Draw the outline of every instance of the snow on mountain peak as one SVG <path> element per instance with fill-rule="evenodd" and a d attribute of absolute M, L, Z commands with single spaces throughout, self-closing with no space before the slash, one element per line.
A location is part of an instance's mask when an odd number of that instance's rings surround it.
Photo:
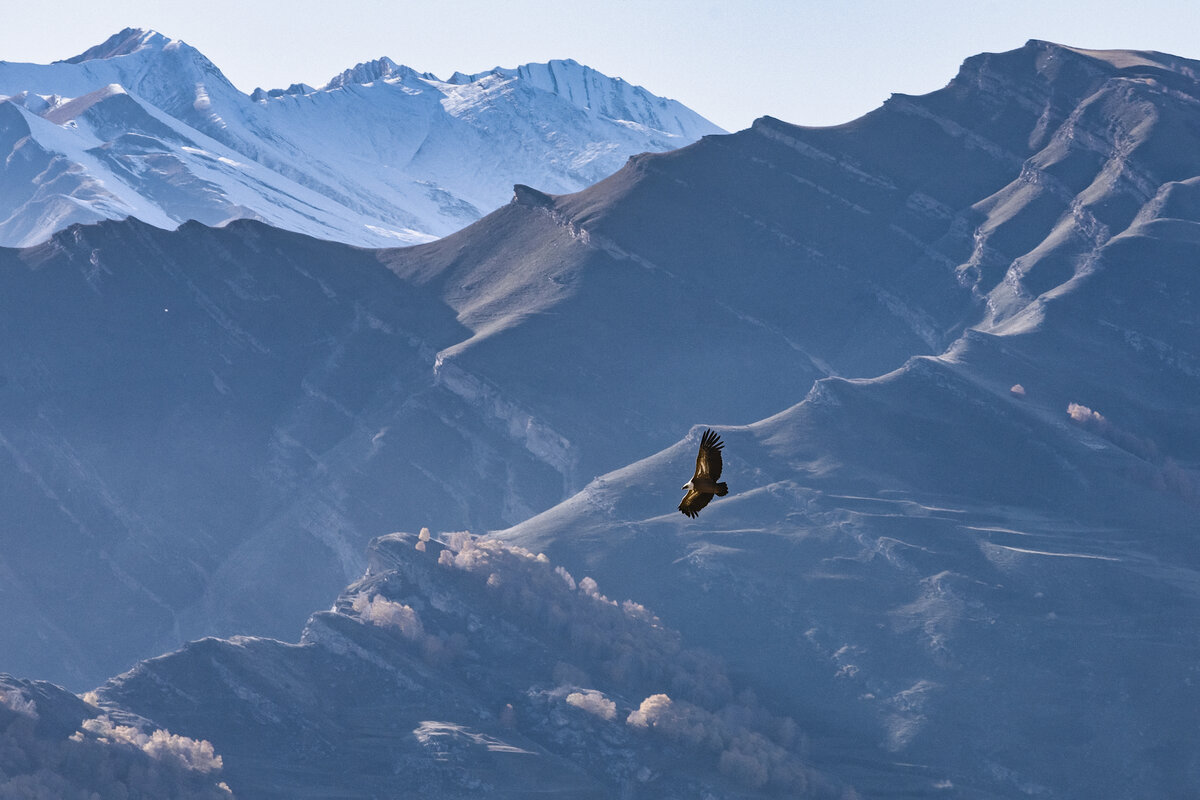
<path fill-rule="evenodd" d="M 174 41 L 153 30 L 129 27 L 115 34 L 100 44 L 93 47 L 76 56 L 65 60 L 59 63 L 78 64 L 95 60 L 109 59 L 132 54 L 145 49 L 163 49 Z"/>
<path fill-rule="evenodd" d="M 570 101 L 578 107 L 601 111 L 600 102 L 606 94 L 593 91 L 600 88 L 621 93 L 650 94 L 643 88 L 629 84 L 621 78 L 614 78 L 571 59 L 553 59 L 544 63 L 529 63 L 513 68 L 497 68 L 470 77 L 474 81 L 491 74 L 520 79 L 543 90 L 551 92 Z M 655 98 L 667 102 L 673 102 L 662 98 Z"/>
<path fill-rule="evenodd" d="M 671 134 L 688 135 L 685 131 L 704 129 L 703 133 L 719 133 L 724 132 L 677 101 L 657 96 L 640 86 L 631 84 L 619 77 L 614 78 L 571 59 L 560 59 L 542 63 L 529 63 L 513 69 L 496 68 L 489 73 L 518 79 L 534 88 L 554 94 L 577 107 L 614 120 L 632 122 Z"/>
<path fill-rule="evenodd" d="M 321 91 L 305 84 L 245 94 L 232 85 L 215 65 L 193 47 L 150 30 L 129 27 L 75 58 L 50 65 L 0 63 L 0 97 L 8 96 L 26 110 L 60 126 L 108 98 L 106 86 L 120 85 L 129 95 L 104 104 L 103 137 L 34 125 L 43 170 L 58 156 L 68 156 L 70 179 L 24 190 L 13 187 L 9 214 L 0 214 L 0 244 L 32 244 L 73 222 L 134 215 L 162 226 L 193 218 L 211 225 L 244 215 L 319 237 L 378 247 L 426 241 L 452 232 L 506 202 L 514 183 L 526 183 L 554 193 L 574 192 L 614 172 L 633 153 L 674 149 L 720 129 L 684 107 L 658 98 L 569 61 L 497 71 L 480 80 L 457 74 L 461 87 L 384 58 L 361 63 L 333 78 Z M 0 139 L 0 164 L 18 141 Z M 156 144 L 124 137 L 125 132 L 158 139 Z M 50 121 L 46 111 L 70 103 Z M 335 90 L 370 85 L 370 92 Z"/>
<path fill-rule="evenodd" d="M 358 63 L 353 67 L 344 71 L 330 80 L 323 88 L 328 89 L 338 88 L 350 84 L 368 83 L 377 80 L 392 77 L 400 67 L 387 56 L 371 61 Z"/>
<path fill-rule="evenodd" d="M 277 89 L 265 90 L 258 86 L 251 94 L 251 100 L 255 102 L 264 102 L 270 98 L 310 94 L 318 90 L 313 87 L 304 83 L 293 83 L 286 89 Z"/>
<path fill-rule="evenodd" d="M 173 39 L 150 29 L 126 28 L 103 42 L 72 58 L 54 63 L 52 74 L 59 75 L 72 89 L 60 92 L 69 96 L 78 96 L 94 90 L 104 83 L 119 82 L 130 91 L 172 113 L 177 110 L 169 103 L 198 83 L 218 81 L 231 93 L 241 94 L 211 61 L 198 50 L 179 39 Z M 29 79 L 28 69 L 45 70 L 37 65 L 13 65 L 19 68 L 16 72 Z M 70 73 L 68 65 L 79 66 L 78 72 Z M 80 85 L 81 80 L 87 86 L 83 92 L 75 88 Z"/>
<path fill-rule="evenodd" d="M 337 89 L 348 85 L 365 84 L 380 80 L 418 75 L 426 79 L 436 80 L 435 76 L 428 73 L 421 74 L 409 67 L 398 64 L 386 56 L 372 61 L 360 63 L 332 78 L 322 89 L 326 90 Z"/>

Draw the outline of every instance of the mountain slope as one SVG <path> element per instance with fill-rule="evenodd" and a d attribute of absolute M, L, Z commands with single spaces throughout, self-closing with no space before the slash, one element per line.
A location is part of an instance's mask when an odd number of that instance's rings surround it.
<path fill-rule="evenodd" d="M 1200 785 L 1200 762 L 1187 746 L 1190 709 L 1199 701 L 1192 677 L 1200 598 L 1194 522 L 1200 486 L 1200 359 L 1197 314 L 1200 207 L 1196 205 L 1195 64 L 1157 54 L 1095 53 L 1032 43 L 1021 51 L 973 59 L 945 92 L 921 99 L 897 98 L 882 110 L 936 123 L 982 149 L 1034 147 L 1015 180 L 973 204 L 975 248 L 957 269 L 988 302 L 979 320 L 939 356 L 921 356 L 878 378 L 820 380 L 802 403 L 749 426 L 723 427 L 729 497 L 716 499 L 694 523 L 673 511 L 695 455 L 700 430 L 663 452 L 597 479 L 571 500 L 506 532 L 503 538 L 545 552 L 572 571 L 585 567 L 611 590 L 640 598 L 692 641 L 717 651 L 781 709 L 832 735 L 815 738 L 814 759 L 876 797 L 948 790 L 962 797 L 1189 795 Z M 1023 69 L 1048 82 L 1048 91 L 1013 82 Z M 991 140 L 972 139 L 969 120 L 986 121 Z M 949 100 L 969 99 L 970 116 Z"/>
<path fill-rule="evenodd" d="M 1182 710 L 1198 702 L 1192 679 L 1199 603 L 1194 523 L 1200 474 L 1186 458 L 1199 439 L 1195 420 L 1171 419 L 1160 397 L 1121 402 L 1112 392 L 1113 375 L 1138 376 L 1159 371 L 1162 363 L 1093 318 L 1091 334 L 1112 339 L 1100 352 L 1075 344 L 1079 328 L 1068 324 L 1011 341 L 978 334 L 950 357 L 919 359 L 892 375 L 868 381 L 823 380 L 804 403 L 752 426 L 722 429 L 730 496 L 717 499 L 692 523 L 673 510 L 694 459 L 699 431 L 668 451 L 597 479 L 575 498 L 510 530 L 502 538 L 544 551 L 571 570 L 587 569 L 612 591 L 636 595 L 692 641 L 716 651 L 766 699 L 828 736 L 814 736 L 813 759 L 875 796 L 928 792 L 952 784 L 958 797 L 1004 797 L 1032 789 L 1052 798 L 1122 794 L 1187 795 L 1200 783 L 1200 763 L 1183 747 L 1191 724 Z M 1165 422 L 1179 439 L 1151 440 L 1153 427 Z M 1118 245 L 1105 256 L 1119 270 Z M 1194 240 L 1180 256 L 1198 256 Z M 1015 378 L 1026 391 L 1010 393 Z"/>
<path fill-rule="evenodd" d="M 631 154 L 680 146 L 720 130 L 685 107 L 568 60 L 441 80 L 382 59 L 347 70 L 321 89 L 303 86 L 245 96 L 207 58 L 186 44 L 147 30 L 127 29 L 74 58 L 48 65 L 0 63 L 0 97 L 7 96 L 0 146 L 8 164 L 0 190 L 0 244 L 33 245 L 73 223 L 134 216 L 168 230 L 191 218 L 214 226 L 236 218 L 256 218 L 287 229 L 354 244 L 380 246 L 426 241 L 458 229 L 504 202 L 514 182 L 534 182 L 556 191 L 575 191 L 613 172 Z"/>
<path fill-rule="evenodd" d="M 398 534 L 373 542 L 369 571 L 339 597 L 333 609 L 311 617 L 300 644 L 249 638 L 198 641 L 175 653 L 148 661 L 103 686 L 93 697 L 109 715 L 136 713 L 190 737 L 202 731 L 223 760 L 223 776 L 236 797 L 253 798 L 340 795 L 404 797 L 477 797 L 482 792 L 504 797 L 693 797 L 838 796 L 836 783 L 803 764 L 795 722 L 771 714 L 733 684 L 718 661 L 686 645 L 639 604 L 610 602 L 586 576 L 579 581 L 534 554 L 457 533 L 446 541 Z"/>
<path fill-rule="evenodd" d="M 1146 81 L 1140 61 L 1129 74 L 1092 55 L 1036 42 L 1017 52 L 971 59 L 947 89 L 922 98 L 897 97 L 860 121 L 832 129 L 807 129 L 764 118 L 748 130 L 664 154 L 640 156 L 615 175 L 576 195 L 556 196 L 519 188 L 514 207 L 438 243 L 388 254 L 385 259 L 399 274 L 427 285 L 455 309 L 475 336 L 441 354 L 442 375 L 462 375 L 463 397 L 499 396 L 570 440 L 581 458 L 574 474 L 582 479 L 611 464 L 640 441 L 664 446 L 675 440 L 680 421 L 750 422 L 796 402 L 816 377 L 872 377 L 896 368 L 912 355 L 941 353 L 969 328 L 1015 330 L 1037 317 L 1044 297 L 1088 270 L 1097 248 L 1123 229 L 1157 192 L 1195 174 L 1195 163 L 1155 155 L 1193 113 L 1176 88 Z M 1157 108 L 1163 124 L 1138 126 L 1147 108 Z M 1061 182 L 1066 163 L 1072 165 L 1071 186 Z"/>
<path fill-rule="evenodd" d="M 37 249 L 0 252 L 4 310 L 0 322 L 10 346 L 0 358 L 0 468 L 3 472 L 4 589 L 6 669 L 74 684 L 93 680 L 98 667 L 119 672 L 139 653 L 149 655 L 225 625 L 214 620 L 229 617 L 233 630 L 295 629 L 312 609 L 314 594 L 330 596 L 361 570 L 364 542 L 406 513 L 427 517 L 444 508 L 468 523 L 474 513 L 463 505 L 512 513 L 514 521 L 530 512 L 508 509 L 509 486 L 484 480 L 496 470 L 521 486 L 527 502 L 549 503 L 561 495 L 557 485 L 535 502 L 545 468 L 457 410 L 454 397 L 436 387 L 431 371 L 436 351 L 464 336 L 448 308 L 384 270 L 370 252 L 289 234 L 244 220 L 217 231 L 192 223 L 172 233 L 128 221 L 71 230 Z M 243 592 L 252 584 L 261 601 L 243 602 Z M 36 639 L 47 643 L 37 649 L 18 644 Z"/>

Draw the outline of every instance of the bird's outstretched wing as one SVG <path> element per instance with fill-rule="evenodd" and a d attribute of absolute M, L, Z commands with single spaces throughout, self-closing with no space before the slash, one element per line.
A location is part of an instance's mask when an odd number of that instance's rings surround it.
<path fill-rule="evenodd" d="M 679 510 L 685 515 L 691 518 L 697 517 L 699 511 L 705 507 L 710 501 L 714 495 L 710 493 L 705 493 L 699 492 L 693 489 L 688 491 L 679 506 Z"/>
<path fill-rule="evenodd" d="M 713 481 L 719 479 L 722 469 L 722 456 L 721 451 L 724 446 L 718 435 L 710 429 L 706 429 L 702 437 L 697 457 L 694 478 L 707 478 Z"/>
<path fill-rule="evenodd" d="M 724 495 L 724 485 L 717 486 L 716 481 L 720 477 L 723 465 L 721 452 L 723 445 L 718 435 L 710 429 L 706 429 L 701 439 L 693 478 L 689 485 L 695 484 L 702 488 L 690 488 L 679 505 L 679 510 L 688 517 L 695 518 L 698 514 L 714 497 L 714 493 L 701 489 L 717 488 Z"/>

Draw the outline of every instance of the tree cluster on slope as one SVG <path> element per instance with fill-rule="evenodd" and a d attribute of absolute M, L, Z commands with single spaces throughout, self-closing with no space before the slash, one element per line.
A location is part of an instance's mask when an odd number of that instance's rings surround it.
<path fill-rule="evenodd" d="M 1067 406 L 1067 415 L 1076 424 L 1092 433 L 1102 437 L 1145 463 L 1133 476 L 1157 491 L 1172 493 L 1193 504 L 1200 502 L 1200 473 L 1185 468 L 1174 459 L 1164 454 L 1158 444 L 1151 439 L 1134 433 L 1116 424 L 1105 415 L 1083 404 L 1072 402 Z"/>
<path fill-rule="evenodd" d="M 94 707 L 86 706 L 87 712 L 97 715 L 80 721 L 77 729 L 68 734 L 61 724 L 43 724 L 37 701 L 18 686 L 0 684 L 0 800 L 155 800 L 168 797 L 183 800 L 230 800 L 233 796 L 226 785 L 217 781 L 223 762 L 209 743 L 171 734 L 161 729 L 147 733 L 130 725 L 117 724 Z"/>
<path fill-rule="evenodd" d="M 804 793 L 808 787 L 808 771 L 795 755 L 782 745 L 752 728 L 763 713 L 745 705 L 730 704 L 715 713 L 686 701 L 673 701 L 666 693 L 648 696 L 625 720 L 629 726 L 651 731 L 701 750 L 716 754 L 718 768 L 722 774 L 752 788 L 768 787 L 774 790 L 789 791 L 793 796 Z M 789 744 L 794 736 L 794 724 L 789 720 L 781 722 L 767 718 L 766 723 L 780 725 L 774 733 Z"/>
<path fill-rule="evenodd" d="M 747 788 L 805 794 L 811 773 L 795 751 L 800 739 L 793 720 L 769 714 L 748 690 L 736 695 L 722 662 L 710 653 L 685 646 L 678 632 L 666 627 L 648 608 L 629 599 L 620 603 L 605 596 L 591 576 L 576 580 L 564 567 L 551 565 L 547 557 L 498 540 L 458 533 L 450 535 L 437 555 L 438 565 L 465 572 L 481 581 L 495 605 L 526 626 L 539 629 L 541 638 L 563 642 L 573 661 L 594 666 L 593 674 L 560 662 L 555 668 L 555 680 L 583 684 L 599 678 L 599 685 L 576 685 L 553 693 L 564 704 L 594 717 L 599 723 L 620 726 L 636 735 L 662 736 L 693 752 L 708 755 L 718 772 Z M 637 707 L 627 697 L 646 697 Z"/>

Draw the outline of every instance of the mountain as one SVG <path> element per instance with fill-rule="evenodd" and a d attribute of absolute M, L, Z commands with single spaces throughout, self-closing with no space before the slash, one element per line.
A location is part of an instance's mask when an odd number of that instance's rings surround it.
<path fill-rule="evenodd" d="M 420 569 L 385 558 L 364 580 L 399 572 L 396 587 L 352 589 L 293 646 L 304 617 L 364 571 L 363 549 L 372 536 L 429 525 L 456 555 L 478 546 L 444 531 L 502 529 L 503 539 L 654 612 L 662 628 L 724 660 L 729 681 L 802 730 L 804 766 L 871 796 L 1190 796 L 1200 784 L 1200 765 L 1190 747 L 1199 609 L 1194 523 L 1200 449 L 1197 295 L 1200 64 L 1158 53 L 1080 50 L 1036 41 L 1014 51 L 970 58 L 947 88 L 921 97 L 898 96 L 852 124 L 816 130 L 763 117 L 746 131 L 631 160 L 619 172 L 574 195 L 517 185 L 511 202 L 461 231 L 418 247 L 372 251 L 312 239 L 255 222 L 164 231 L 136 221 L 72 227 L 37 248 L 0 251 L 2 461 L 4 669 L 88 687 L 144 657 L 205 634 L 275 637 L 202 641 L 108 683 L 96 699 L 111 717 L 123 709 L 172 734 L 211 742 L 233 780 L 256 769 L 231 751 L 348 759 L 369 793 L 389 752 L 520 747 L 572 782 L 562 793 L 617 786 L 518 715 L 519 741 L 486 716 L 535 684 L 552 658 L 598 675 L 540 633 L 533 573 L 526 618 L 505 617 L 495 597 L 477 603 L 478 626 L 435 615 L 474 590 L 431 563 L 420 592 L 406 588 Z M 405 694 L 392 706 L 383 674 L 419 675 L 417 664 L 391 653 L 369 672 L 324 659 L 323 624 L 345 626 L 363 662 L 362 617 L 378 615 L 400 630 L 463 635 L 480 660 L 447 666 L 438 678 L 500 688 L 446 690 L 427 714 Z M 675 510 L 704 426 L 724 434 L 729 494 L 689 521 Z M 671 688 L 570 679 L 576 703 L 624 712 Z M 369 692 L 339 682 L 333 705 L 392 712 L 313 710 L 341 670 Z M 514 632 L 506 651 L 538 653 L 531 673 L 483 643 Z M 652 772 L 624 726 L 601 730 Z M 709 751 L 703 786 L 733 792 Z M 481 781 L 522 788 L 525 774 L 502 779 L 494 762 Z M 413 539 L 392 537 L 381 548 L 420 554 Z M 205 714 L 237 708 L 228 728 Z M 690 788 L 679 767 L 663 785 Z M 722 705 L 686 701 L 720 717 Z"/>
<path fill-rule="evenodd" d="M 848 128 L 819 134 L 851 142 L 885 120 L 900 141 L 898 120 L 941 129 L 978 152 L 1027 154 L 1015 179 L 971 204 L 973 251 L 955 269 L 986 302 L 978 320 L 938 356 L 919 355 L 878 378 L 821 378 L 803 402 L 751 425 L 724 427 L 727 498 L 717 498 L 693 523 L 672 510 L 694 461 L 700 426 L 671 448 L 598 478 L 569 501 L 500 535 L 504 540 L 543 552 L 572 571 L 585 568 L 610 591 L 639 598 L 693 643 L 723 656 L 775 708 L 814 730 L 812 759 L 873 796 L 1048 797 L 1187 796 L 1200 787 L 1200 759 L 1189 745 L 1190 710 L 1200 703 L 1194 679 L 1200 600 L 1195 518 L 1200 497 L 1200 339 L 1197 335 L 1200 255 L 1195 63 L 1151 53 L 1092 53 L 1034 42 L 1018 52 L 972 58 L 949 88 L 928 98 L 900 98 Z M 972 120 L 992 133 L 986 141 L 965 125 Z M 823 160 L 845 162 L 845 153 L 824 151 Z"/>
<path fill-rule="evenodd" d="M 614 172 L 632 154 L 676 148 L 721 130 L 680 104 L 568 60 L 441 79 L 382 59 L 349 68 L 319 90 L 304 85 L 244 95 L 206 57 L 185 43 L 151 31 L 127 29 L 72 59 L 43 65 L 0 62 L 0 152 L 6 159 L 0 178 L 0 245 L 35 245 L 72 223 L 132 217 L 169 230 L 192 218 L 213 226 L 244 217 L 315 236 L 370 247 L 425 241 L 453 232 L 504 202 L 514 182 L 531 182 L 554 191 L 576 191 Z"/>
<path fill-rule="evenodd" d="M 551 469 L 498 433 L 437 382 L 433 369 L 437 352 L 470 335 L 438 299 L 388 272 L 373 253 L 241 221 L 214 230 L 191 222 L 173 233 L 132 220 L 70 229 L 39 248 L 0 252 L 4 287 L 0 323 L 10 344 L 0 361 L 0 472 L 4 474 L 3 538 L 4 669 L 82 687 L 189 638 L 217 631 L 291 631 L 362 570 L 366 542 L 401 518 L 457 520 L 461 525 L 516 521 L 562 497 L 561 483 Z"/>
<path fill-rule="evenodd" d="M 551 566 L 546 557 L 461 533 L 439 541 L 425 534 L 387 536 L 373 543 L 367 574 L 344 590 L 331 610 L 313 614 L 298 645 L 258 638 L 206 639 L 143 663 L 88 696 L 110 718 L 128 715 L 210 745 L 222 761 L 222 778 L 236 797 L 281 798 L 301 796 L 478 797 L 482 792 L 508 798 L 547 793 L 557 797 L 693 797 L 842 796 L 839 782 L 809 767 L 802 756 L 804 735 L 793 720 L 770 713 L 708 654 L 692 649 L 642 605 L 605 598 L 594 580 Z"/>

